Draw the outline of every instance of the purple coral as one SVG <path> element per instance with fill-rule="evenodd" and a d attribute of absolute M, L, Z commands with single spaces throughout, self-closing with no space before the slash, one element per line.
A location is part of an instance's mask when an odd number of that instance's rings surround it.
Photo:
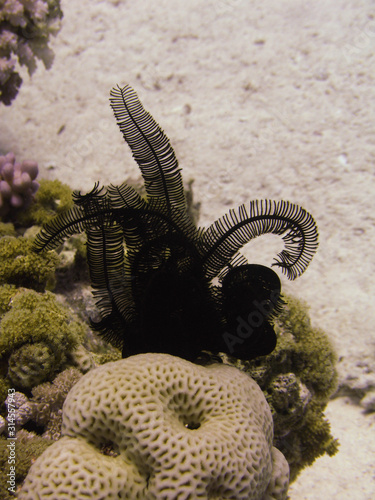
<path fill-rule="evenodd" d="M 50 34 L 55 35 L 60 29 L 59 21 L 63 16 L 60 6 L 60 0 L 6 0 L 5 2 L 0 0 L 0 101 L 9 106 L 16 96 L 22 83 L 22 79 L 18 72 L 18 65 L 26 66 L 30 75 L 35 71 L 37 58 L 42 60 L 47 70 L 51 67 L 53 59 L 53 52 L 48 46 Z"/>
<path fill-rule="evenodd" d="M 31 201 L 33 196 L 39 188 L 39 183 L 35 180 L 38 174 L 38 165 L 35 161 L 25 160 L 21 163 L 16 161 L 14 153 L 9 153 L 4 156 L 0 156 L 0 217 L 6 216 L 12 208 L 15 209 L 27 207 Z"/>

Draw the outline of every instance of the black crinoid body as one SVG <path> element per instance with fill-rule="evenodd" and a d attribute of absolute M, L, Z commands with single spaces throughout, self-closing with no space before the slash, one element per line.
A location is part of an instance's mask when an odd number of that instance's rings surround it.
<path fill-rule="evenodd" d="M 282 306 L 280 281 L 276 273 L 268 267 L 248 263 L 237 251 L 250 240 L 265 233 L 279 234 L 286 243 L 275 264 L 292 280 L 304 271 L 317 248 L 317 230 L 313 217 L 302 208 L 288 202 L 254 201 L 230 211 L 206 229 L 198 229 L 188 214 L 181 174 L 174 152 L 166 136 L 150 114 L 146 112 L 133 89 L 126 86 L 111 89 L 111 104 L 120 129 L 140 168 L 145 183 L 146 199 L 142 198 L 135 189 L 125 184 L 101 188 L 97 185 L 86 195 L 74 194 L 75 207 L 48 223 L 36 238 L 35 249 L 39 251 L 55 248 L 67 237 L 78 232 L 86 232 L 88 261 L 93 291 L 102 319 L 92 325 L 108 340 L 123 349 L 123 356 L 146 352 L 165 352 L 194 361 L 203 350 L 214 353 L 225 352 L 242 360 L 270 353 L 277 344 L 272 322 Z"/>

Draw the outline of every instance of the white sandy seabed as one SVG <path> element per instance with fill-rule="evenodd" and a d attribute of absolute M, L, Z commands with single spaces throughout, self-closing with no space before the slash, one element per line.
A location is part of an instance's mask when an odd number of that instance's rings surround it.
<path fill-rule="evenodd" d="M 206 225 L 233 207 L 252 199 L 284 199 L 301 205 L 314 215 L 320 230 L 320 247 L 307 272 L 294 283 L 283 278 L 283 289 L 310 303 L 312 322 L 328 332 L 339 354 L 340 386 L 351 390 L 351 395 L 337 397 L 329 403 L 326 413 L 342 446 L 334 458 L 322 457 L 300 475 L 290 489 L 290 500 L 353 499 L 369 500 L 375 498 L 375 452 L 374 414 L 359 406 L 359 399 L 367 393 L 375 407 L 374 263 L 374 94 L 375 2 L 368 0 L 319 0 L 307 2 L 300 0 L 158 0 L 123 0 L 62 0 L 64 15 L 61 31 L 51 43 L 56 58 L 49 72 L 40 65 L 31 80 L 26 74 L 20 93 L 11 107 L 0 109 L 0 153 L 14 151 L 18 159 L 35 159 L 40 163 L 40 177 L 57 178 L 77 189 L 90 190 L 95 182 L 118 184 L 128 178 L 138 178 L 139 172 L 119 132 L 108 103 L 109 90 L 116 84 L 131 83 L 146 107 L 165 130 L 175 150 L 186 181 L 194 177 L 194 198 L 202 203 L 200 225 Z M 250 261 L 269 265 L 280 246 L 278 239 L 261 237 L 243 250 Z"/>

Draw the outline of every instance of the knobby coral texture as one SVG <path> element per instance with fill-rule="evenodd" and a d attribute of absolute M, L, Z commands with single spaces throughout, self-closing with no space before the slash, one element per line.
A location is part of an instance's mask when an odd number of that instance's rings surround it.
<path fill-rule="evenodd" d="M 85 333 L 85 325 L 75 317 L 67 307 L 60 304 L 55 295 L 50 292 L 39 293 L 33 290 L 17 288 L 10 285 L 5 285 L 0 288 L 0 358 L 3 371 L 7 370 L 7 377 L 13 387 L 30 390 L 37 385 L 50 379 L 65 363 L 69 355 L 81 342 Z"/>
<path fill-rule="evenodd" d="M 59 256 L 54 252 L 47 252 L 43 254 L 36 254 L 32 249 L 32 240 L 25 237 L 7 236 L 0 238 L 0 259 L 1 263 L 0 272 L 0 285 L 12 284 L 20 287 L 25 286 L 42 292 L 46 287 L 51 289 L 55 286 L 56 280 L 56 268 L 60 260 Z"/>
<path fill-rule="evenodd" d="M 36 180 L 38 173 L 38 165 L 35 161 L 25 160 L 21 162 L 16 161 L 14 153 L 9 153 L 4 156 L 0 156 L 0 217 L 4 218 L 12 211 L 22 207 L 25 208 L 29 205 L 34 195 L 39 188 L 39 184 Z"/>
<path fill-rule="evenodd" d="M 82 373 L 76 368 L 71 367 L 65 369 L 56 376 L 52 382 L 47 382 L 34 386 L 31 391 L 33 398 L 29 398 L 23 393 L 18 391 L 9 393 L 5 401 L 5 405 L 7 409 L 12 408 L 13 412 L 15 425 L 17 430 L 29 423 L 29 427 L 38 430 L 38 434 L 47 439 L 56 440 L 60 437 L 61 431 L 62 407 L 68 393 L 75 383 L 82 377 Z"/>
<path fill-rule="evenodd" d="M 285 201 L 256 200 L 231 210 L 207 228 L 197 228 L 188 213 L 181 174 L 176 157 L 167 137 L 151 115 L 145 111 L 135 91 L 128 86 L 111 89 L 111 103 L 118 125 L 140 168 L 145 184 L 146 198 L 142 198 L 134 188 L 125 184 L 100 188 L 97 183 L 89 194 L 74 193 L 75 206 L 46 225 L 35 240 L 35 250 L 40 251 L 56 248 L 66 237 L 85 231 L 87 236 L 87 254 L 92 285 L 102 319 L 92 324 L 108 340 L 122 348 L 124 357 L 143 352 L 163 352 L 195 361 L 202 351 L 225 352 L 239 359 L 249 359 L 270 353 L 276 345 L 276 337 L 272 323 L 282 307 L 281 287 L 278 275 L 268 267 L 248 263 L 238 251 L 252 239 L 263 234 L 272 233 L 281 236 L 285 244 L 275 263 L 290 279 L 294 279 L 305 270 L 317 248 L 317 229 L 313 217 L 301 207 Z M 248 324 L 245 334 L 240 334 L 239 321 Z"/>
<path fill-rule="evenodd" d="M 41 59 L 48 70 L 51 66 L 53 61 L 53 52 L 48 46 L 50 34 L 54 35 L 60 30 L 59 21 L 63 16 L 60 6 L 60 0 L 0 0 L 0 102 L 9 106 L 17 94 L 22 83 L 22 79 L 19 73 L 19 66 L 26 66 L 29 74 L 33 74 L 37 65 L 36 59 Z"/>
<path fill-rule="evenodd" d="M 289 464 L 290 470 L 290 482 L 293 482 L 302 470 L 323 454 L 334 455 L 338 450 L 339 442 L 331 434 L 329 422 L 325 418 L 324 411 L 329 400 L 337 389 L 337 375 L 336 366 L 337 358 L 329 338 L 325 332 L 311 324 L 307 305 L 293 297 L 283 295 L 285 303 L 282 311 L 275 320 L 275 329 L 278 340 L 275 350 L 267 356 L 244 362 L 223 355 L 223 362 L 231 364 L 250 375 L 260 386 L 271 409 L 274 426 L 274 445 L 283 453 Z"/>
<path fill-rule="evenodd" d="M 270 409 L 260 388 L 249 376 L 233 367 L 217 364 L 204 367 L 169 355 L 148 353 L 105 364 L 82 377 L 69 393 L 63 407 L 62 438 L 50 446 L 33 465 L 19 494 L 19 500 L 95 499 L 164 500 L 188 499 L 285 500 L 288 487 L 288 465 L 283 454 L 272 446 L 273 428 Z"/>

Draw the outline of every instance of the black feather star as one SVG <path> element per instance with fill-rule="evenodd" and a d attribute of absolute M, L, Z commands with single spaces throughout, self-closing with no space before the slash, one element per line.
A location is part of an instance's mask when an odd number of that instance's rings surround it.
<path fill-rule="evenodd" d="M 206 229 L 198 229 L 188 214 L 181 174 L 176 157 L 167 137 L 149 113 L 145 110 L 131 86 L 112 88 L 110 101 L 119 127 L 139 166 L 144 180 L 147 198 L 142 198 L 135 189 L 125 184 L 100 188 L 97 183 L 91 192 L 85 195 L 74 193 L 74 207 L 45 226 L 35 240 L 35 250 L 40 251 L 56 248 L 66 237 L 84 231 L 87 236 L 87 255 L 93 291 L 101 317 L 100 321 L 92 324 L 107 340 L 122 348 L 124 357 L 143 352 L 163 352 L 195 361 L 202 351 L 214 353 L 224 352 L 241 359 L 249 359 L 270 353 L 277 343 L 272 323 L 282 306 L 280 281 L 276 273 L 268 267 L 248 263 L 238 251 L 253 238 L 268 233 L 280 235 L 285 244 L 275 263 L 291 280 L 303 273 L 317 249 L 317 229 L 313 217 L 301 207 L 284 201 L 253 201 L 227 213 Z"/>

